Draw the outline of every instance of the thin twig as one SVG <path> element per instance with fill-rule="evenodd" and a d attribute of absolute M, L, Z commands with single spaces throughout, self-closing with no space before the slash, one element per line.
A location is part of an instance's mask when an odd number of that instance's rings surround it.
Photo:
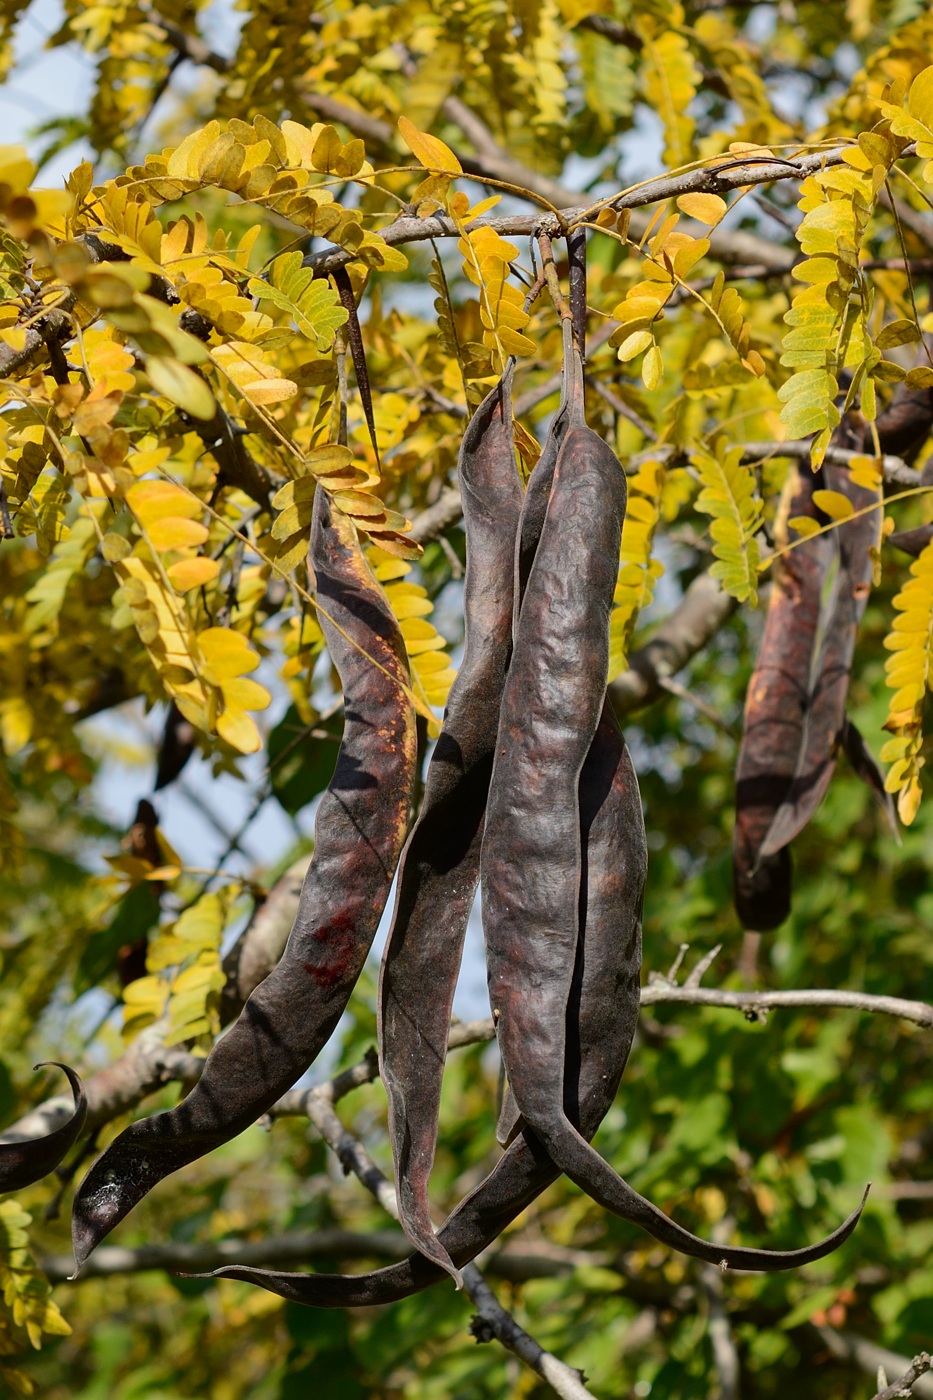
<path fill-rule="evenodd" d="M 887 1015 L 906 1020 L 923 1027 L 933 1027 L 933 1006 L 923 1002 L 837 989 L 807 989 L 764 992 L 742 992 L 714 989 L 670 986 L 662 983 L 649 985 L 642 990 L 641 1005 L 678 1004 L 732 1008 L 748 1013 L 754 1020 L 761 1012 L 780 1007 L 809 1008 L 842 1008 Z"/>
<path fill-rule="evenodd" d="M 500 1304 L 475 1263 L 469 1263 L 462 1270 L 464 1290 L 476 1307 L 485 1329 L 552 1387 L 565 1400 L 595 1400 L 591 1392 L 587 1390 L 579 1373 L 542 1348 Z M 305 1097 L 309 1117 L 323 1138 L 336 1154 L 345 1172 L 354 1174 L 393 1219 L 398 1219 L 398 1209 L 394 1187 L 372 1160 L 362 1143 L 343 1125 L 334 1108 L 338 1080 L 308 1091 Z M 477 1340 L 489 1339 L 484 1332 Z"/>
<path fill-rule="evenodd" d="M 660 686 L 669 693 L 689 704 L 710 721 L 716 728 L 729 737 L 733 739 L 737 738 L 735 730 L 718 712 L 689 689 L 670 677 L 662 677 L 659 681 Z"/>
<path fill-rule="evenodd" d="M 617 413 L 638 428 L 646 437 L 650 438 L 654 435 L 651 427 L 636 411 L 632 409 L 611 389 L 590 373 L 585 373 L 585 383 L 602 397 L 609 406 Z"/>

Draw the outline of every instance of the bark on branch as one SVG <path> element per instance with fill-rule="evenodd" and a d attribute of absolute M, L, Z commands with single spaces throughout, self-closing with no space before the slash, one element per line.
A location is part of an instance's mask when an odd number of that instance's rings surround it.
<path fill-rule="evenodd" d="M 620 211 L 660 203 L 688 193 L 727 193 L 734 189 L 791 179 L 802 180 L 809 174 L 841 163 L 848 146 L 817 150 L 788 161 L 768 159 L 758 161 L 730 162 L 678 174 L 661 176 L 604 201 L 560 207 L 557 214 L 508 215 L 476 219 L 471 227 L 487 226 L 504 236 L 529 236 L 542 227 L 556 237 L 570 225 L 593 222 L 601 209 L 608 207 Z M 459 229 L 451 217 L 438 213 L 423 219 L 405 215 L 380 230 L 381 237 L 391 246 L 433 239 L 460 237 Z M 764 239 L 753 238 L 754 249 L 747 247 L 742 239 L 730 234 L 731 252 L 742 255 L 731 260 L 789 269 L 797 258 L 797 251 L 766 244 Z M 353 260 L 353 252 L 332 246 L 306 258 L 305 263 L 323 276 Z M 914 154 L 912 145 L 903 152 L 904 157 Z M 715 252 L 711 236 L 711 252 Z"/>

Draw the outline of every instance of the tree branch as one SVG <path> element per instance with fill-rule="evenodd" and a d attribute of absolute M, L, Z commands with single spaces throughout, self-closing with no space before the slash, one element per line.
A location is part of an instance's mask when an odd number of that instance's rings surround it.
<path fill-rule="evenodd" d="M 923 1002 L 840 989 L 811 989 L 744 992 L 672 985 L 657 980 L 642 989 L 641 1005 L 678 1004 L 732 1008 L 751 1014 L 751 1019 L 755 1019 L 763 1012 L 782 1007 L 813 1008 L 843 1008 L 897 1017 L 926 1028 L 933 1027 L 933 1006 Z"/>
<path fill-rule="evenodd" d="M 563 207 L 558 215 L 542 214 L 485 217 L 475 220 L 470 228 L 488 226 L 501 235 L 528 236 L 542 227 L 556 237 L 570 224 L 593 221 L 602 208 L 635 209 L 696 192 L 724 194 L 734 189 L 791 179 L 801 180 L 812 173 L 841 163 L 849 145 L 810 152 L 793 160 L 729 161 L 716 166 L 655 178 L 603 202 Z M 423 219 L 404 215 L 380 231 L 381 237 L 391 246 L 431 239 L 459 237 L 461 233 L 451 217 L 437 213 Z M 741 263 L 759 262 L 767 266 L 790 268 L 798 257 L 797 250 L 789 250 L 757 238 L 750 238 L 755 250 L 745 246 L 746 240 L 730 233 L 730 245 L 734 251 L 742 244 Z M 353 260 L 354 252 L 333 246 L 307 257 L 304 262 L 322 276 Z M 903 158 L 914 154 L 912 145 L 903 152 Z M 711 235 L 711 252 L 715 252 Z"/>
<path fill-rule="evenodd" d="M 75 1262 L 70 1255 L 49 1255 L 37 1262 L 52 1284 L 70 1281 L 78 1285 L 87 1279 L 160 1270 L 171 1272 L 207 1272 L 229 1264 L 263 1267 L 297 1266 L 319 1258 L 395 1262 L 408 1258 L 413 1248 L 404 1233 L 388 1229 L 364 1233 L 337 1228 L 331 1228 L 269 1236 L 255 1240 L 238 1239 L 130 1247 L 103 1245 L 96 1250 L 77 1279 L 71 1279 Z M 540 1278 L 565 1277 L 581 1266 L 611 1267 L 611 1256 L 538 1242 L 529 1247 L 498 1246 L 482 1255 L 484 1271 L 514 1283 Z"/>
<path fill-rule="evenodd" d="M 810 461 L 811 439 L 799 439 L 787 441 L 762 441 L 743 444 L 743 463 L 748 463 L 770 456 L 791 458 L 800 461 Z M 885 481 L 909 487 L 921 484 L 921 476 L 900 457 L 886 454 L 880 460 Z M 866 451 L 857 451 L 831 445 L 825 451 L 825 460 L 831 464 L 847 465 L 855 459 L 865 457 Z"/>
<path fill-rule="evenodd" d="M 912 1366 L 910 1359 L 853 1334 L 841 1333 L 830 1327 L 820 1326 L 815 1329 L 827 1348 L 839 1359 L 855 1364 L 874 1378 L 880 1366 L 887 1373 L 908 1373 Z M 933 1400 L 933 1377 L 922 1373 L 913 1382 L 913 1394 L 923 1400 Z M 873 1400 L 880 1400 L 877 1394 Z"/>
<path fill-rule="evenodd" d="M 226 411 L 218 404 L 214 417 L 208 421 L 190 418 L 189 423 L 218 463 L 218 485 L 238 488 L 264 509 L 271 511 L 271 496 L 274 490 L 284 482 L 285 478 L 272 473 L 255 459 L 245 445 L 245 434 L 239 431 Z"/>
<path fill-rule="evenodd" d="M 39 322 L 25 328 L 25 340 L 22 349 L 16 350 L 0 342 L 0 380 L 11 377 L 20 371 L 32 368 L 33 362 L 41 357 L 49 357 L 49 339 L 61 341 L 73 333 L 73 323 L 67 312 L 75 299 L 70 295 L 65 309 L 58 307 L 44 314 Z"/>
<path fill-rule="evenodd" d="M 927 1352 L 923 1352 L 914 1357 L 912 1363 L 900 1378 L 877 1393 L 872 1400 L 896 1400 L 900 1397 L 910 1396 L 914 1387 L 921 1377 L 925 1376 L 933 1367 L 933 1361 Z"/>
<path fill-rule="evenodd" d="M 706 645 L 737 608 L 737 604 L 708 573 L 702 573 L 689 585 L 679 605 L 648 641 L 629 658 L 629 667 L 609 687 L 609 698 L 619 719 L 656 701 L 666 693 L 663 682 L 676 674 Z"/>
<path fill-rule="evenodd" d="M 251 992 L 276 966 L 284 950 L 297 912 L 302 884 L 311 860 L 311 853 L 299 857 L 279 879 L 255 911 L 247 927 L 224 958 L 222 968 L 227 980 L 221 992 L 220 1005 L 221 1024 L 228 1024 L 238 1014 Z"/>
<path fill-rule="evenodd" d="M 481 1325 L 472 1327 L 478 1340 L 496 1339 L 551 1385 L 564 1400 L 595 1400 L 585 1386 L 579 1373 L 542 1348 L 499 1303 L 476 1264 L 471 1262 L 462 1269 L 464 1289 L 477 1308 Z M 361 1065 L 332 1081 L 306 1092 L 304 1098 L 308 1116 L 324 1140 L 336 1154 L 346 1174 L 353 1173 L 393 1219 L 398 1219 L 398 1209 L 394 1187 L 372 1160 L 362 1143 L 351 1134 L 338 1117 L 334 1106 L 343 1088 L 356 1071 L 369 1074 L 369 1063 L 365 1060 Z M 457 1037 L 461 1044 L 465 1042 L 455 1034 L 459 1028 L 455 1027 L 448 1044 Z M 373 1073 L 377 1072 L 375 1056 L 371 1056 Z M 485 1032 L 486 1022 L 477 1024 Z M 472 1034 L 467 1027 L 460 1034 Z"/>
<path fill-rule="evenodd" d="M 740 1368 L 739 1356 L 725 1304 L 722 1270 L 713 1264 L 705 1263 L 699 1269 L 700 1284 L 707 1303 L 708 1315 L 707 1327 L 719 1385 L 715 1400 L 739 1400 Z M 725 1242 L 730 1237 L 735 1221 L 727 1215 L 714 1226 L 712 1238 L 718 1242 Z"/>

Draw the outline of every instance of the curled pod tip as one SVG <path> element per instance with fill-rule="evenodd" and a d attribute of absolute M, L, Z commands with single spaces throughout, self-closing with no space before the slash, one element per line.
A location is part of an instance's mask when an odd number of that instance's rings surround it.
<path fill-rule="evenodd" d="M 638 785 L 631 759 L 615 719 L 607 703 L 579 782 L 579 821 L 586 854 L 579 904 L 580 930 L 567 1011 L 567 1050 L 564 1075 L 564 1101 L 567 1114 L 587 1138 L 592 1137 L 613 1102 L 634 1035 L 638 1015 L 642 901 L 646 876 L 647 850 Z M 560 1174 L 534 1133 L 523 1125 L 492 1171 L 456 1208 L 438 1233 L 439 1242 L 460 1268 L 491 1244 Z M 401 1262 L 359 1276 L 304 1273 L 231 1265 L 215 1270 L 213 1276 L 244 1280 L 301 1305 L 326 1308 L 373 1306 L 398 1301 L 445 1279 L 441 1266 L 418 1253 Z"/>
<path fill-rule="evenodd" d="M 69 1079 L 74 1102 L 73 1114 L 64 1125 L 46 1136 L 25 1141 L 0 1144 L 0 1192 L 12 1192 L 30 1185 L 48 1175 L 60 1164 L 83 1130 L 87 1115 L 87 1097 L 81 1078 L 70 1066 L 62 1062 L 50 1061 L 34 1065 L 34 1071 L 49 1066 L 60 1068 Z"/>

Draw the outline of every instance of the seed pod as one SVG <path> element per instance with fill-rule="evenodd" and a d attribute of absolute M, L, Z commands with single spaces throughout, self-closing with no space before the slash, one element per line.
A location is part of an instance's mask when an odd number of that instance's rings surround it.
<path fill-rule="evenodd" d="M 464 435 L 459 458 L 459 475 L 467 542 L 467 564 L 464 597 L 465 645 L 462 665 L 449 697 L 444 724 L 428 769 L 421 811 L 401 858 L 395 910 L 381 970 L 379 1001 L 380 1068 L 388 1096 L 390 1133 L 395 1159 L 400 1219 L 413 1245 L 457 1278 L 456 1270 L 436 1237 L 429 1213 L 428 1185 L 436 1147 L 439 1107 L 450 1017 L 466 929 L 479 876 L 480 845 L 497 731 L 498 703 L 511 650 L 513 559 L 522 495 L 512 442 L 511 367 L 477 409 Z"/>
<path fill-rule="evenodd" d="M 517 627 L 521 603 L 542 532 L 559 451 L 569 422 L 568 372 L 571 368 L 572 334 L 570 322 L 566 320 L 562 322 L 563 344 L 563 371 L 561 401 L 547 432 L 540 456 L 529 478 L 522 507 L 520 524 L 514 546 L 514 567 L 515 575 L 513 633 Z"/>
<path fill-rule="evenodd" d="M 733 837 L 733 877 L 736 908 L 743 926 L 760 932 L 777 927 L 790 913 L 791 857 L 785 848 L 762 860 L 761 846 L 778 808 L 790 790 L 801 748 L 820 613 L 822 593 L 832 557 L 833 542 L 823 534 L 800 544 L 775 564 L 771 595 L 760 648 L 748 689 L 736 773 L 736 819 Z M 813 501 L 813 491 L 822 487 L 822 476 L 804 467 L 797 471 L 782 503 L 777 534 L 794 539 L 796 534 L 781 523 L 800 516 L 823 521 Z"/>
<path fill-rule="evenodd" d="M 310 561 L 315 575 L 321 624 L 344 691 L 345 725 L 334 776 L 318 807 L 314 856 L 303 884 L 296 920 L 280 963 L 250 996 L 236 1024 L 214 1045 L 198 1084 L 175 1109 L 131 1124 L 97 1160 L 78 1191 L 74 1205 L 73 1238 L 78 1268 L 103 1238 L 160 1179 L 244 1131 L 303 1074 L 332 1034 L 358 978 L 382 914 L 406 832 L 416 753 L 415 716 L 408 697 L 410 680 L 403 640 L 387 601 L 364 560 L 352 523 L 334 509 L 319 489 L 312 526 Z"/>
<path fill-rule="evenodd" d="M 43 1062 L 33 1067 L 37 1070 L 50 1064 L 60 1068 L 68 1078 L 74 1099 L 74 1112 L 65 1124 L 53 1132 L 38 1139 L 0 1144 L 0 1193 L 16 1191 L 40 1180 L 56 1169 L 82 1132 L 87 1116 L 87 1099 L 81 1079 L 68 1065 L 60 1062 Z"/>
<path fill-rule="evenodd" d="M 882 512 L 867 509 L 880 502 L 880 490 L 855 486 L 847 470 L 832 466 L 824 468 L 827 488 L 849 498 L 856 514 L 834 530 L 838 567 L 829 604 L 802 733 L 796 767 L 789 790 L 779 806 L 760 847 L 760 859 L 769 860 L 801 831 L 821 804 L 835 768 L 836 757 L 844 737 L 846 702 L 858 628 L 868 599 L 874 567 L 872 552 L 880 549 Z"/>
<path fill-rule="evenodd" d="M 607 704 L 581 776 L 579 800 L 581 835 L 586 855 L 580 902 L 580 934 L 567 1009 L 567 1053 L 564 1086 L 565 1111 L 587 1139 L 592 1137 L 613 1102 L 629 1052 L 637 1021 L 641 954 L 641 914 L 647 857 L 638 785 L 627 748 Z M 460 1203 L 437 1235 L 440 1243 L 458 1268 L 475 1258 L 560 1174 L 531 1130 L 523 1126 L 491 1173 Z M 369 1306 L 397 1301 L 437 1283 L 445 1276 L 440 1266 L 419 1253 L 400 1263 L 362 1275 L 307 1274 L 230 1265 L 215 1271 L 213 1276 L 243 1279 L 297 1303 L 324 1308 Z"/>
<path fill-rule="evenodd" d="M 490 996 L 501 1052 L 517 1107 L 556 1165 L 600 1204 L 686 1254 L 742 1268 L 768 1270 L 788 1268 L 824 1256 L 852 1232 L 860 1210 L 827 1239 L 805 1249 L 784 1253 L 709 1244 L 677 1225 L 620 1178 L 568 1119 L 563 1101 L 567 1009 L 577 945 L 582 849 L 578 804 L 579 776 L 596 732 L 605 695 L 609 618 L 616 576 L 626 492 L 621 466 L 609 448 L 583 421 L 582 366 L 576 351 L 571 420 L 559 454 L 544 526 L 522 607 L 500 713 L 500 728 L 482 851 L 483 908 Z"/>
<path fill-rule="evenodd" d="M 856 773 L 868 783 L 897 835 L 894 804 L 884 790 L 877 763 L 844 712 L 855 642 L 874 567 L 872 550 L 880 546 L 881 512 L 868 509 L 880 501 L 880 490 L 856 486 L 847 469 L 827 465 L 814 477 L 803 468 L 796 477 L 796 493 L 783 517 L 805 515 L 826 523 L 812 502 L 813 491 L 824 485 L 850 499 L 856 514 L 829 534 L 805 542 L 776 562 L 774 586 L 759 655 L 749 687 L 737 773 L 737 810 L 733 846 L 735 905 L 744 925 L 762 932 L 777 927 L 790 912 L 791 858 L 788 845 L 815 813 L 832 777 L 839 748 L 846 748 Z M 911 458 L 919 452 L 933 422 L 933 391 L 910 391 L 885 411 L 875 423 L 880 450 Z M 834 434 L 834 446 L 872 452 L 872 434 L 858 414 L 847 413 Z M 910 552 L 924 547 L 923 530 L 891 538 Z M 831 600 L 823 609 L 822 596 L 833 558 L 839 565 Z M 816 654 L 817 633 L 824 639 Z"/>

